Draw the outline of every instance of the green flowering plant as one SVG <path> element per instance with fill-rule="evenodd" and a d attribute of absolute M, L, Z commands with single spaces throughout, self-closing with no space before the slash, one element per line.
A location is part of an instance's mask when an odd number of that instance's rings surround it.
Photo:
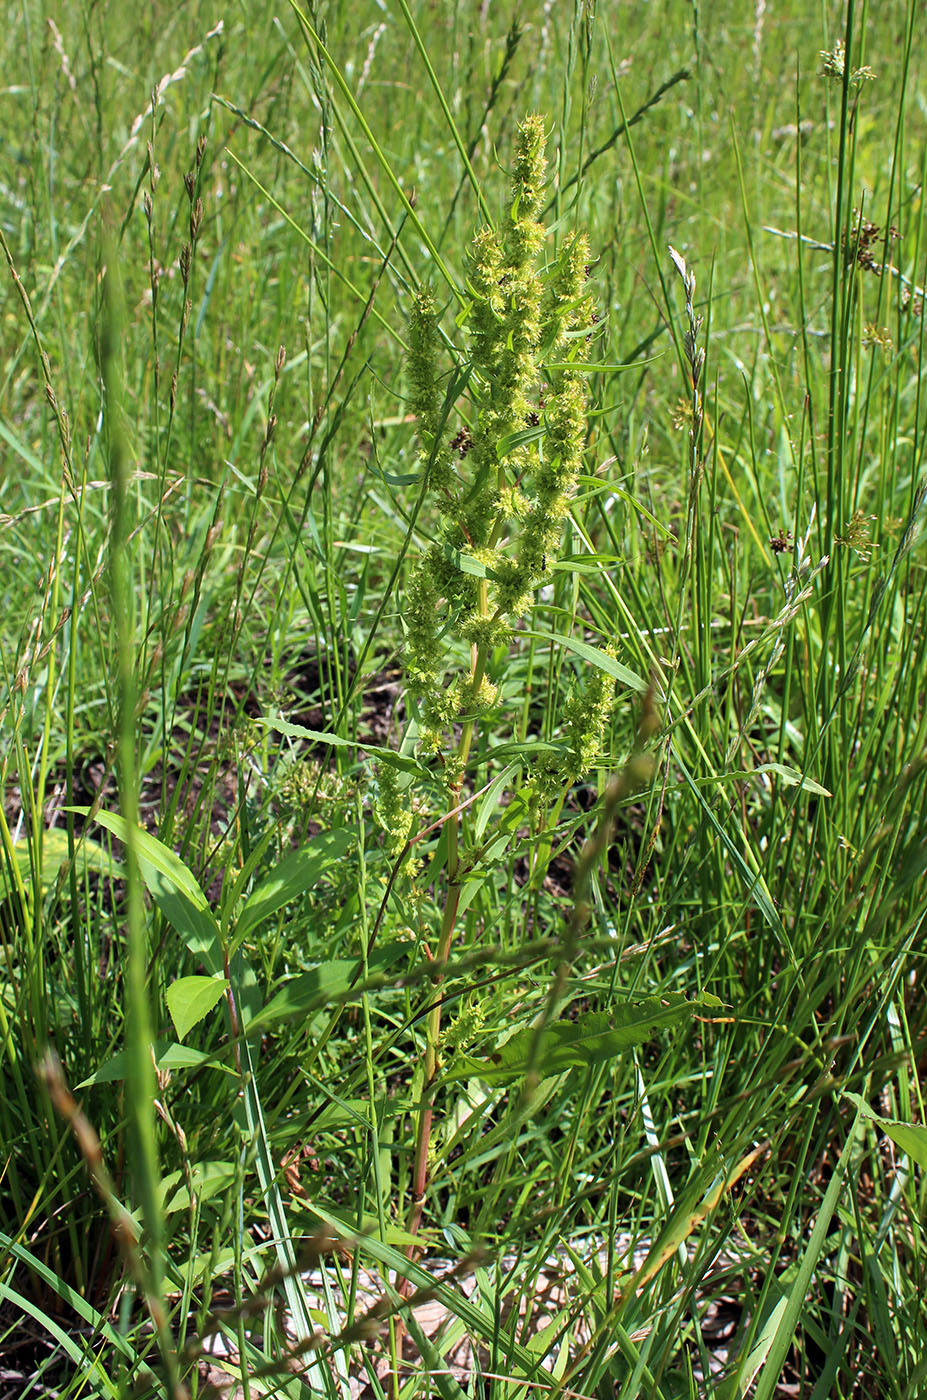
<path fill-rule="evenodd" d="M 448 785 L 458 783 L 465 765 L 474 721 L 493 707 L 498 694 L 485 675 L 491 649 L 509 642 L 513 622 L 531 606 L 536 589 L 548 578 L 581 465 L 586 431 L 586 399 L 581 375 L 567 363 L 544 369 L 578 335 L 584 340 L 593 326 L 593 306 L 586 287 L 590 251 L 584 235 L 568 236 L 546 277 L 536 267 L 545 232 L 538 218 L 544 191 L 544 133 L 542 119 L 532 116 L 520 128 L 509 206 L 501 230 L 482 229 L 472 243 L 464 320 L 469 332 L 469 387 L 476 411 L 474 424 L 448 442 L 440 440 L 444 418 L 437 309 L 430 290 L 417 296 L 411 324 L 410 376 L 424 468 L 440 515 L 439 538 L 418 562 L 407 597 L 408 652 L 406 670 L 410 693 L 422 702 L 421 739 L 424 748 L 446 753 L 445 735 L 457 719 L 465 720 L 464 741 L 448 769 Z M 450 622 L 456 635 L 474 649 L 470 672 L 446 679 L 450 659 L 446 642 Z"/>
<path fill-rule="evenodd" d="M 547 236 L 540 220 L 545 185 L 545 134 L 542 118 L 532 115 L 519 127 L 508 206 L 499 228 L 482 228 L 471 243 L 463 309 L 458 319 L 468 335 L 465 371 L 449 391 L 437 302 L 429 288 L 418 292 L 411 316 L 408 372 L 418 432 L 420 468 L 438 519 L 433 541 L 414 564 L 402 611 L 406 633 L 403 655 L 407 693 L 416 722 L 420 758 L 437 763 L 446 794 L 446 883 L 435 960 L 443 966 L 449 956 L 463 882 L 485 873 L 492 842 L 468 838 L 464 785 L 477 726 L 503 725 L 498 682 L 519 621 L 533 608 L 537 591 L 551 579 L 582 466 L 587 437 L 587 408 L 582 359 L 597 320 L 588 288 L 590 248 L 583 233 L 567 234 L 551 261 L 540 266 Z M 536 839 L 531 879 L 542 878 L 551 850 L 548 834 L 571 787 L 583 778 L 599 756 L 613 701 L 614 679 L 597 669 L 583 687 L 575 687 L 560 717 L 560 741 L 542 746 L 521 789 L 521 812 L 530 817 Z M 441 1011 L 438 1002 L 428 1015 L 409 1232 L 417 1233 L 428 1179 L 432 1107 L 438 1070 Z M 384 770 L 375 814 L 387 834 L 387 851 L 395 857 L 411 831 L 407 797 Z M 466 382 L 468 421 L 453 434 L 447 398 Z"/>

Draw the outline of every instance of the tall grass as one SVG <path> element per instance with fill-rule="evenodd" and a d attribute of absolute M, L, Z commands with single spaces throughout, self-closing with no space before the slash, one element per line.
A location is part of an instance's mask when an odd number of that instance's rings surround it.
<path fill-rule="evenodd" d="M 915 1397 L 923 1390 L 924 1047 L 925 683 L 923 468 L 925 77 L 914 6 L 647 5 L 612 16 L 585 4 L 545 6 L 533 15 L 402 3 L 250 14 L 76 7 L 54 19 L 28 1 L 7 26 L 0 214 L 5 288 L 0 355 L 2 618 L 0 625 L 0 1042 L 0 1377 L 15 1395 L 303 1395 L 495 1395 Z M 550 278 L 578 229 L 588 233 L 594 324 L 578 323 L 562 359 L 536 345 L 537 421 L 496 435 L 500 491 L 531 485 L 566 359 L 583 375 L 581 458 L 563 517 L 505 634 L 473 642 L 466 598 L 486 625 L 515 531 L 498 511 L 486 542 L 452 535 L 484 484 L 458 433 L 485 434 L 494 381 L 473 330 L 483 296 L 466 253 L 479 227 L 504 228 L 519 123 L 540 113 L 550 156 L 537 275 Z M 416 562 L 437 545 L 443 571 L 433 602 L 442 668 L 422 684 Z M 570 720 L 590 684 L 615 696 L 585 771 L 569 770 Z M 430 407 L 409 368 L 422 287 L 436 306 Z M 437 698 L 456 673 L 473 683 L 456 710 Z M 563 782 L 538 806 L 540 772 Z"/>

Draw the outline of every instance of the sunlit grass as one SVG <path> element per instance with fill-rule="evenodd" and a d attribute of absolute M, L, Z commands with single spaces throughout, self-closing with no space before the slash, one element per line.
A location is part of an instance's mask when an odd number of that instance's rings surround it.
<path fill-rule="evenodd" d="M 74 7 L 53 22 L 29 3 L 7 25 L 0 205 L 5 292 L 0 330 L 0 709 L 3 804 L 0 825 L 0 1355 L 23 1395 L 206 1395 L 198 1356 L 213 1333 L 244 1395 L 440 1395 L 761 1396 L 918 1396 L 924 1384 L 923 1129 L 922 1092 L 927 643 L 923 550 L 924 69 L 912 3 L 830 10 L 663 3 L 610 14 L 562 4 L 524 14 L 398 3 L 258 14 Z M 478 227 L 503 219 L 517 124 L 533 112 L 547 126 L 549 263 L 573 229 L 588 232 L 598 333 L 584 345 L 587 435 L 559 555 L 505 652 L 483 658 L 499 698 L 468 746 L 457 798 L 417 739 L 418 696 L 408 694 L 410 579 L 440 525 L 422 478 L 407 364 L 415 294 L 430 285 L 440 318 L 449 436 L 474 423 L 467 250 Z M 613 644 L 616 702 L 598 760 L 536 830 L 524 796 L 545 745 L 561 744 L 567 695 L 600 665 Z M 413 816 L 391 847 L 373 814 L 388 769 Z M 463 802 L 453 940 L 442 939 L 451 838 Z M 477 663 L 446 616 L 440 642 L 463 675 Z M 451 1317 L 436 1336 L 414 1309 L 432 1289 Z M 545 1295 L 552 1259 L 566 1279 Z"/>

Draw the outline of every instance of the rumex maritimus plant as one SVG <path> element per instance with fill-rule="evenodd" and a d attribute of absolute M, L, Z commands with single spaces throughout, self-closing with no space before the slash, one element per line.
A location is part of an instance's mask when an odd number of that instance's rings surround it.
<path fill-rule="evenodd" d="M 440 928 L 435 955 L 439 967 L 449 958 L 463 885 L 491 863 L 486 843 L 468 831 L 463 791 L 477 725 L 506 727 L 498 691 L 517 621 L 533 608 L 536 591 L 549 579 L 581 468 L 588 424 L 580 355 L 596 323 L 587 285 L 590 253 L 584 234 L 569 234 L 546 270 L 538 266 L 546 235 L 539 218 L 544 192 L 545 136 L 542 118 L 533 115 L 518 130 L 509 204 L 500 229 L 482 228 L 470 249 L 467 299 L 459 320 L 468 330 L 469 346 L 463 374 L 447 389 L 440 370 L 441 335 L 435 298 L 427 288 L 418 294 L 412 314 L 409 371 L 420 442 L 420 464 L 439 517 L 438 535 L 414 567 L 405 604 L 407 692 L 417 707 L 419 749 L 438 760 L 445 794 L 446 867 Z M 518 806 L 538 838 L 533 875 L 541 878 L 551 850 L 539 838 L 556 819 L 567 791 L 587 772 L 598 754 L 612 705 L 614 678 L 607 670 L 595 670 L 583 690 L 572 693 L 562 713 L 563 743 L 542 747 Z M 420 1227 L 425 1194 L 441 1025 L 440 1001 L 428 1015 L 414 1169 L 411 1233 Z M 394 852 L 404 846 L 412 817 L 387 775 L 378 809 Z M 452 395 L 466 382 L 473 419 L 452 437 L 447 428 Z"/>

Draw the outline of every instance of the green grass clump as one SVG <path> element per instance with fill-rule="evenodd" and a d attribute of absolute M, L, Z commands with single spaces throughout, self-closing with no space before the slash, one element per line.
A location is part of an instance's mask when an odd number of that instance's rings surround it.
<path fill-rule="evenodd" d="M 277 16 L 77 5 L 53 20 L 28 0 L 6 28 L 0 343 L 0 772 L 0 1375 L 21 1396 L 332 1396 L 492 1395 L 918 1397 L 924 1389 L 924 954 L 927 750 L 924 507 L 925 70 L 911 1 L 837 8 L 651 4 L 621 18 L 578 2 L 511 17 L 490 6 L 320 3 Z"/>

